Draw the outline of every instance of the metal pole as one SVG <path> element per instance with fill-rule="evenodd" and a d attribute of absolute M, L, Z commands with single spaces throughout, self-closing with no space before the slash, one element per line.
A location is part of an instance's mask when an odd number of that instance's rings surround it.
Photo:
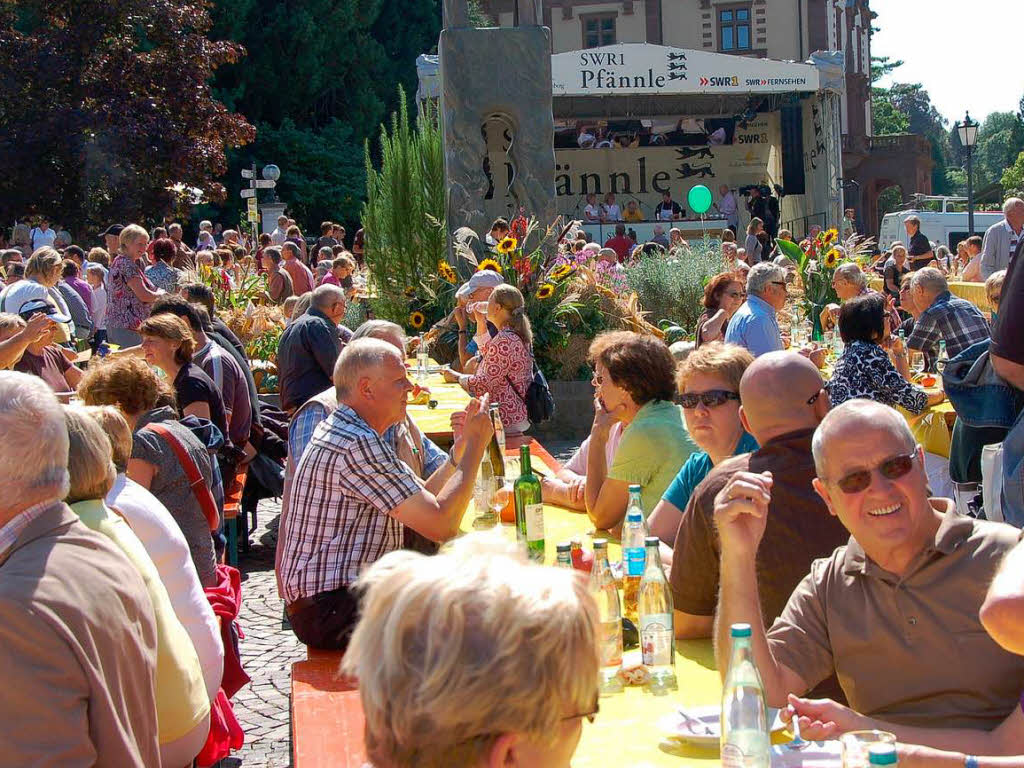
<path fill-rule="evenodd" d="M 975 235 L 974 224 L 974 206 L 973 193 L 972 170 L 972 159 L 973 147 L 967 146 L 967 183 L 968 205 L 968 222 L 969 236 Z"/>

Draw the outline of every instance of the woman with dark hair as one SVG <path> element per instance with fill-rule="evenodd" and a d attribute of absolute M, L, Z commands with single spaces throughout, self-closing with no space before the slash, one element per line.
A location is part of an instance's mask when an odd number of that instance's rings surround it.
<path fill-rule="evenodd" d="M 170 293 L 176 292 L 183 273 L 171 265 L 177 254 L 177 249 L 174 241 L 168 238 L 161 238 L 154 241 L 152 248 L 154 263 L 145 270 L 145 276 L 158 288 Z"/>
<path fill-rule="evenodd" d="M 888 354 L 881 346 L 882 340 L 888 338 L 890 332 L 884 297 L 875 292 L 850 299 L 841 307 L 839 315 L 839 329 L 841 337 L 846 346 L 842 355 L 836 363 L 832 378 L 826 385 L 833 407 L 853 398 L 866 398 L 892 406 L 900 406 L 913 413 L 919 413 L 926 407 L 943 399 L 942 392 L 932 396 L 909 382 L 910 374 L 906 356 L 897 338 Z"/>
<path fill-rule="evenodd" d="M 629 485 L 641 485 L 644 512 L 650 514 L 683 464 L 697 448 L 688 433 L 680 407 L 674 403 L 676 362 L 667 347 L 660 339 L 624 331 L 600 334 L 590 346 L 590 360 L 594 369 L 595 415 L 590 435 L 585 492 L 586 511 L 598 529 L 610 529 L 622 521 L 627 506 Z M 625 424 L 611 467 L 607 465 L 605 446 L 614 422 Z"/>
<path fill-rule="evenodd" d="M 485 346 L 483 356 L 475 374 L 458 374 L 446 369 L 443 373 L 446 381 L 457 382 L 474 397 L 489 393 L 492 403 L 499 404 L 499 412 L 507 437 L 521 434 L 530 427 L 525 399 L 528 388 L 533 379 L 532 334 L 529 318 L 525 315 L 525 301 L 520 291 L 512 285 L 502 284 L 494 289 L 487 302 L 487 320 L 499 330 Z"/>
<path fill-rule="evenodd" d="M 695 337 L 695 347 L 700 347 L 703 343 L 723 340 L 726 328 L 731 317 L 744 302 L 746 295 L 744 278 L 736 272 L 724 272 L 712 278 L 705 287 L 703 303 L 705 311 L 698 320 Z"/>

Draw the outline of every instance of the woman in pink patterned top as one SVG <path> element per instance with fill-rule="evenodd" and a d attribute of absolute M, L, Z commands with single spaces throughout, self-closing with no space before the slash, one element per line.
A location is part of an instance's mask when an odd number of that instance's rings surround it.
<path fill-rule="evenodd" d="M 132 224 L 124 228 L 119 236 L 120 249 L 113 260 L 108 276 L 108 302 L 106 312 L 106 320 L 109 342 L 125 347 L 141 344 L 141 337 L 138 333 L 139 325 L 149 316 L 150 306 L 163 292 L 157 289 L 145 276 L 137 261 L 145 254 L 149 239 L 148 233 L 140 226 Z"/>
<path fill-rule="evenodd" d="M 499 413 L 507 435 L 519 435 L 530 427 L 524 397 L 533 378 L 532 335 L 529 319 L 525 316 L 525 302 L 518 288 L 507 284 L 496 287 L 488 300 L 487 318 L 499 331 L 488 343 L 476 374 L 457 374 L 448 370 L 443 371 L 448 382 L 457 382 L 473 396 L 490 393 L 491 402 L 499 404 Z"/>

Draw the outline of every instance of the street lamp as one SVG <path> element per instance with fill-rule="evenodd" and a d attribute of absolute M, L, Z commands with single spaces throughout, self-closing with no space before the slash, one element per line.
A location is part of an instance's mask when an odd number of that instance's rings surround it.
<path fill-rule="evenodd" d="M 972 168 L 972 157 L 973 149 L 976 144 L 979 127 L 978 123 L 971 120 L 968 112 L 966 112 L 964 121 L 955 125 L 960 142 L 966 153 L 966 164 L 968 207 L 968 222 L 969 236 L 974 236 L 974 210 Z"/>
<path fill-rule="evenodd" d="M 263 179 L 276 182 L 280 177 L 281 173 L 279 167 L 274 164 L 268 164 L 262 168 L 261 173 Z M 277 202 L 275 190 L 272 186 L 270 193 L 270 202 L 275 203 Z"/>

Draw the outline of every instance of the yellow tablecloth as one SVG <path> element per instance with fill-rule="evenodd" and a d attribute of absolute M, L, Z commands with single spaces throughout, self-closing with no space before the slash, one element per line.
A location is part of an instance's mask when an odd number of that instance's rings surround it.
<path fill-rule="evenodd" d="M 677 642 L 676 669 L 679 689 L 658 697 L 641 688 L 629 687 L 622 693 L 601 698 L 600 711 L 594 724 L 584 722 L 582 737 L 572 762 L 573 768 L 592 768 L 614 766 L 637 768 L 660 766 L 710 766 L 719 764 L 718 747 L 710 749 L 693 747 L 674 740 L 665 740 L 657 721 L 681 707 L 721 705 L 721 682 L 715 666 L 711 640 Z M 576 536 L 582 537 L 586 549 L 591 549 L 595 531 L 588 515 L 544 504 L 545 558 L 548 565 L 555 562 L 557 544 Z M 619 543 L 609 540 L 609 556 L 612 561 L 622 558 Z M 463 531 L 471 530 L 474 512 L 471 504 L 463 523 Z M 515 536 L 513 525 L 503 525 L 502 529 L 510 538 Z M 544 470 L 544 463 L 535 456 L 532 462 L 535 467 Z M 785 741 L 783 737 L 776 736 L 776 741 Z"/>
<path fill-rule="evenodd" d="M 972 282 L 952 281 L 948 283 L 951 293 L 969 301 L 984 312 L 990 312 L 991 308 L 987 299 L 984 283 Z M 871 276 L 868 281 L 869 287 L 880 292 L 883 292 L 883 278 Z"/>
<path fill-rule="evenodd" d="M 948 459 L 951 451 L 951 428 L 946 416 L 950 414 L 956 414 L 954 408 L 947 400 L 934 406 L 928 408 L 920 414 L 915 415 L 901 408 L 897 409 L 904 415 L 918 443 L 922 445 L 925 451 Z"/>
<path fill-rule="evenodd" d="M 452 414 L 465 408 L 471 398 L 459 385 L 446 383 L 440 373 L 430 373 L 423 384 L 431 390 L 430 398 L 438 401 L 438 406 L 431 410 L 427 404 L 407 406 L 407 411 L 427 437 L 437 442 L 451 442 L 453 437 L 450 420 Z M 415 360 L 411 360 L 410 378 L 418 384 Z"/>

